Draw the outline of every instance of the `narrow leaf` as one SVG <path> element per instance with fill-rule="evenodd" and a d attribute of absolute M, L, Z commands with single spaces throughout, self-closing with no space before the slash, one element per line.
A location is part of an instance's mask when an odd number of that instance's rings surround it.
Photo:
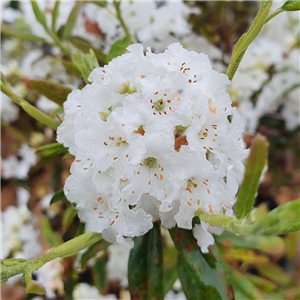
<path fill-rule="evenodd" d="M 47 218 L 43 217 L 42 220 L 42 235 L 49 246 L 54 247 L 55 247 L 61 244 L 62 242 L 62 240 L 60 236 L 55 233 L 52 229 L 50 224 Z"/>
<path fill-rule="evenodd" d="M 190 230 L 186 230 L 175 227 L 169 230 L 174 243 L 180 255 L 186 264 L 186 265 L 201 291 L 206 298 L 204 299 L 212 300 L 223 299 L 221 300 L 229 299 L 226 293 L 226 290 L 230 290 L 230 286 L 226 282 L 225 272 L 220 261 L 216 260 L 212 254 L 203 254 L 198 246 L 193 234 Z"/>
<path fill-rule="evenodd" d="M 129 289 L 132 299 L 164 299 L 163 278 L 163 253 L 160 229 L 160 225 L 154 222 L 154 226 L 149 232 L 142 236 L 136 238 L 134 247 L 131 251 L 128 264 L 129 284 Z"/>
<path fill-rule="evenodd" d="M 73 62 L 80 71 L 85 82 L 88 84 L 88 78 L 90 74 L 95 68 L 99 67 L 99 65 L 96 57 L 92 49 L 90 49 L 90 53 L 84 56 L 80 53 L 78 53 L 72 56 L 72 58 Z"/>
<path fill-rule="evenodd" d="M 259 183 L 261 176 L 267 161 L 268 149 L 268 143 L 265 138 L 261 134 L 257 134 L 251 146 L 249 155 L 246 162 L 245 169 L 244 177 L 238 192 L 237 201 L 235 205 L 235 214 L 238 219 L 242 219 L 247 216 L 253 206 Z"/>
<path fill-rule="evenodd" d="M 85 233 L 85 223 L 81 222 L 78 227 L 76 233 L 75 237 L 76 237 L 84 233 Z"/>
<path fill-rule="evenodd" d="M 88 53 L 91 48 L 94 52 L 97 58 L 100 62 L 105 63 L 107 59 L 105 54 L 101 51 L 98 49 L 94 48 L 91 44 L 84 40 L 80 38 L 76 37 L 71 37 L 70 40 L 73 45 L 77 48 L 85 53 Z"/>
<path fill-rule="evenodd" d="M 60 1 L 56 1 L 52 12 L 52 30 L 55 32 L 56 21 L 59 14 Z"/>
<path fill-rule="evenodd" d="M 70 205 L 65 212 L 63 217 L 62 224 L 64 229 L 68 228 L 74 219 L 77 214 L 77 209 L 72 205 Z"/>
<path fill-rule="evenodd" d="M 30 85 L 32 86 L 34 90 L 43 95 L 46 96 L 46 97 L 59 105 L 63 105 L 63 104 L 66 100 L 68 95 L 72 90 L 71 88 L 67 87 L 55 82 L 46 80 L 35 79 L 33 80 L 29 80 Z"/>
<path fill-rule="evenodd" d="M 71 62 L 64 60 L 61 61 L 61 62 L 65 68 L 68 72 L 73 74 L 78 77 L 81 77 L 81 73 L 79 69 Z"/>
<path fill-rule="evenodd" d="M 45 29 L 47 32 L 47 23 L 45 15 L 40 9 L 37 3 L 35 2 L 37 1 L 31 1 L 32 8 L 35 15 L 36 19 Z"/>
<path fill-rule="evenodd" d="M 92 245 L 89 247 L 87 249 L 81 256 L 80 261 L 81 268 L 84 269 L 85 264 L 87 263 L 89 259 L 94 258 L 97 253 L 98 252 L 102 250 L 107 248 L 110 244 L 110 243 L 104 240 L 102 240 L 93 245 Z"/>
<path fill-rule="evenodd" d="M 107 56 L 107 62 L 111 61 L 114 58 L 123 54 L 128 46 L 131 44 L 131 39 L 130 35 L 126 35 L 126 36 L 116 41 L 112 46 Z"/>
<path fill-rule="evenodd" d="M 73 8 L 69 16 L 66 24 L 65 24 L 63 33 L 62 38 L 64 40 L 69 40 L 75 23 L 77 18 L 77 17 L 81 4 L 80 2 L 77 2 Z"/>
<path fill-rule="evenodd" d="M 164 276 L 163 274 L 164 290 L 164 294 L 165 296 L 170 289 L 171 289 L 175 282 L 178 277 L 177 272 L 177 261 L 178 253 L 176 249 L 174 248 L 165 248 L 163 252 L 163 270 Z"/>
<path fill-rule="evenodd" d="M 95 1 L 88 1 L 94 4 L 103 8 L 107 7 L 107 2 L 105 1 L 93 0 Z"/>
<path fill-rule="evenodd" d="M 105 255 L 98 259 L 97 259 L 93 265 L 93 277 L 95 284 L 97 288 L 101 294 L 105 294 L 107 291 L 108 286 L 107 269 L 106 271 L 107 256 Z"/>
<path fill-rule="evenodd" d="M 202 299 L 206 299 L 206 297 L 202 290 L 200 289 L 198 284 L 189 268 L 183 258 L 179 257 L 178 258 L 178 262 L 177 266 L 178 274 L 182 287 L 182 289 L 187 299 L 188 300 Z"/>
<path fill-rule="evenodd" d="M 54 203 L 60 200 L 65 200 L 67 199 L 64 193 L 63 189 L 61 189 L 55 193 L 50 202 L 50 204 Z"/>
<path fill-rule="evenodd" d="M 289 284 L 291 281 L 291 277 L 288 273 L 283 271 L 280 266 L 279 266 L 274 263 L 270 263 L 267 265 L 257 265 L 256 268 L 259 274 L 264 277 L 270 280 L 275 283 L 275 284 L 284 286 Z"/>
<path fill-rule="evenodd" d="M 61 144 L 57 143 L 53 143 L 41 147 L 37 150 L 36 151 L 35 153 L 40 156 L 45 157 L 52 156 L 67 152 L 68 150 L 68 148 L 66 148 Z"/>
<path fill-rule="evenodd" d="M 299 0 L 297 1 L 289 1 L 285 2 L 283 6 L 282 7 L 283 10 L 288 11 L 296 11 L 300 10 L 300 2 Z"/>
<path fill-rule="evenodd" d="M 20 30 L 19 29 L 17 30 L 3 23 L 1 25 L 1 32 L 2 34 L 17 38 L 21 38 L 20 39 L 29 41 L 34 42 L 39 42 L 41 43 L 52 44 L 42 38 L 35 36 L 32 34 L 26 31 Z"/>
<path fill-rule="evenodd" d="M 235 295 L 242 295 L 235 298 L 240 300 L 244 299 L 255 300 L 261 299 L 261 300 L 265 299 L 260 291 L 256 288 L 254 284 L 249 280 L 240 272 L 230 267 L 229 268 L 229 269 L 231 273 L 232 283 Z"/>

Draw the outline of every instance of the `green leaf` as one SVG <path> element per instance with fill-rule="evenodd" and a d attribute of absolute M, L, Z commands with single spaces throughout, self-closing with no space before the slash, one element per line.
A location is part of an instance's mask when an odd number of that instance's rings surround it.
<path fill-rule="evenodd" d="M 228 232 L 223 232 L 220 236 L 216 235 L 215 238 L 216 243 L 223 246 L 233 248 L 231 247 L 238 248 L 251 249 L 258 250 L 273 256 L 282 256 L 285 250 L 285 246 L 283 241 L 280 237 L 274 236 L 257 235 L 242 237 L 236 235 Z"/>
<path fill-rule="evenodd" d="M 256 268 L 259 274 L 264 277 L 270 280 L 277 285 L 286 286 L 291 282 L 291 276 L 287 273 L 283 271 L 280 267 L 274 263 L 270 263 L 266 265 L 257 265 Z"/>
<path fill-rule="evenodd" d="M 88 78 L 90 74 L 95 68 L 99 67 L 99 65 L 96 57 L 95 54 L 92 49 L 90 49 L 90 53 L 84 56 L 80 53 L 78 53 L 72 56 L 72 58 L 73 62 L 80 71 L 84 80 L 87 85 L 88 83 Z"/>
<path fill-rule="evenodd" d="M 56 21 L 59 14 L 60 1 L 56 1 L 52 12 L 52 30 L 55 32 Z"/>
<path fill-rule="evenodd" d="M 84 233 L 85 233 L 85 223 L 81 222 L 78 227 L 76 233 L 75 237 L 76 237 Z"/>
<path fill-rule="evenodd" d="M 235 211 L 235 214 L 238 219 L 242 219 L 248 215 L 253 206 L 259 183 L 261 176 L 267 161 L 268 149 L 268 143 L 266 139 L 261 135 L 257 134 L 253 141 L 250 149 L 250 153 L 246 161 L 244 177 L 239 189 L 237 197 L 237 201 L 234 207 Z"/>
<path fill-rule="evenodd" d="M 198 284 L 188 266 L 184 260 L 179 256 L 178 258 L 178 262 L 177 266 L 178 274 L 182 287 L 182 289 L 187 299 L 188 300 L 202 299 L 206 299 L 206 297 L 202 290 L 200 289 Z"/>
<path fill-rule="evenodd" d="M 252 300 L 256 300 L 260 299 L 261 300 L 265 299 L 260 291 L 256 288 L 254 284 L 249 280 L 240 272 L 230 267 L 229 268 L 231 274 L 231 278 L 235 296 L 237 300 L 245 300 L 243 299 Z"/>
<path fill-rule="evenodd" d="M 66 229 L 72 222 L 77 214 L 77 209 L 72 205 L 70 205 L 65 212 L 63 216 L 62 224 L 64 229 Z"/>
<path fill-rule="evenodd" d="M 170 289 L 171 289 L 175 282 L 178 277 L 177 272 L 177 261 L 178 253 L 176 249 L 174 248 L 165 248 L 163 252 L 163 276 L 164 290 L 164 294 L 165 296 Z"/>
<path fill-rule="evenodd" d="M 39 93 L 45 96 L 49 99 L 58 104 L 58 105 L 62 105 L 66 101 L 67 97 L 72 90 L 71 88 L 67 87 L 64 86 L 58 83 L 52 81 L 37 79 L 33 79 L 35 80 L 29 80 L 29 82 L 33 89 Z"/>
<path fill-rule="evenodd" d="M 77 48 L 85 53 L 88 53 L 91 48 L 94 52 L 97 58 L 100 62 L 105 63 L 107 58 L 106 59 L 106 55 L 103 52 L 98 49 L 94 48 L 91 44 L 84 40 L 80 38 L 76 37 L 71 37 L 70 40 L 73 45 Z"/>
<path fill-rule="evenodd" d="M 32 8 L 35 15 L 37 21 L 44 27 L 47 32 L 48 30 L 48 28 L 46 19 L 45 15 L 40 9 L 37 3 L 35 2 L 37 1 L 31 1 Z"/>
<path fill-rule="evenodd" d="M 41 284 L 36 283 L 38 282 L 30 281 L 32 282 L 27 285 L 25 290 L 27 294 L 31 294 L 44 295 L 46 292 L 44 288 Z"/>
<path fill-rule="evenodd" d="M 254 284 L 258 289 L 269 293 L 277 290 L 277 285 L 272 282 L 271 281 L 259 276 L 251 274 L 245 274 L 244 276 Z"/>
<path fill-rule="evenodd" d="M 75 23 L 77 18 L 77 17 L 81 4 L 80 2 L 77 2 L 73 8 L 68 18 L 67 22 L 64 27 L 62 38 L 64 40 L 69 40 Z"/>
<path fill-rule="evenodd" d="M 42 235 L 49 246 L 54 247 L 55 247 L 61 244 L 62 242 L 62 240 L 60 236 L 55 233 L 52 229 L 50 224 L 47 218 L 43 217 L 42 220 Z"/>
<path fill-rule="evenodd" d="M 107 255 L 105 255 L 98 259 L 97 259 L 93 265 L 93 276 L 94 282 L 97 288 L 101 294 L 105 294 L 108 288 L 108 282 L 106 266 L 107 260 Z"/>
<path fill-rule="evenodd" d="M 297 1 L 289 1 L 285 2 L 283 6 L 281 8 L 285 11 L 296 11 L 300 10 L 300 2 L 299 0 Z"/>
<path fill-rule="evenodd" d="M 300 198 L 281 205 L 275 209 L 268 213 L 267 209 L 263 204 L 251 212 L 251 218 L 254 220 L 243 225 L 242 221 L 231 217 L 219 214 L 209 214 L 200 209 L 195 212 L 195 216 L 197 216 L 203 221 L 213 226 L 216 226 L 230 232 L 247 236 L 256 235 L 282 235 L 291 232 L 296 231 L 300 229 L 300 221 L 299 217 L 300 205 Z"/>
<path fill-rule="evenodd" d="M 54 203 L 60 200 L 67 200 L 66 195 L 65 197 L 64 191 L 65 190 L 61 189 L 55 193 L 52 198 L 50 202 L 50 204 Z"/>
<path fill-rule="evenodd" d="M 252 226 L 257 234 L 280 235 L 295 231 L 300 230 L 300 221 L 299 217 L 300 205 L 300 199 L 297 199 L 284 204 L 280 205 L 275 209 L 266 214 L 262 214 L 260 218 L 260 222 L 255 226 L 255 221 Z"/>
<path fill-rule="evenodd" d="M 133 299 L 142 299 L 146 300 L 151 299 L 164 299 L 163 276 L 163 250 L 160 229 L 160 225 L 156 222 L 153 227 L 149 232 L 142 236 L 135 238 L 135 244 L 130 254 L 128 266 L 129 282 L 129 290 Z"/>
<path fill-rule="evenodd" d="M 212 300 L 223 299 L 221 300 L 229 299 L 225 291 L 231 288 L 226 282 L 225 272 L 220 261 L 216 260 L 212 254 L 203 254 L 198 246 L 191 230 L 186 230 L 175 227 L 169 230 L 174 243 L 180 255 L 191 273 L 199 288 L 206 298 L 204 299 Z"/>
<path fill-rule="evenodd" d="M 1 33 L 15 38 L 19 38 L 23 40 L 27 40 L 27 41 L 43 43 L 50 44 L 52 44 L 42 38 L 35 36 L 32 34 L 26 31 L 12 28 L 9 26 L 2 23 L 1 26 Z"/>
<path fill-rule="evenodd" d="M 89 2 L 99 6 L 103 8 L 107 7 L 107 2 L 105 1 L 99 0 L 101 1 L 94 0 L 96 1 L 89 1 Z"/>
<path fill-rule="evenodd" d="M 67 152 L 68 150 L 68 148 L 66 148 L 61 144 L 57 143 L 53 143 L 51 144 L 50 144 L 43 146 L 36 150 L 36 154 L 43 157 L 47 157 L 51 156 L 56 155 Z"/>
<path fill-rule="evenodd" d="M 112 45 L 110 50 L 107 56 L 107 62 L 111 61 L 114 58 L 121 55 L 125 52 L 127 47 L 131 44 L 131 39 L 130 35 L 126 35 L 126 36 L 118 40 Z"/>
<path fill-rule="evenodd" d="M 68 72 L 73 74 L 78 77 L 81 77 L 81 73 L 79 69 L 71 62 L 65 60 L 61 60 L 61 62 L 65 68 Z"/>
<path fill-rule="evenodd" d="M 80 261 L 81 268 L 84 269 L 85 264 L 89 261 L 88 260 L 95 257 L 97 253 L 98 252 L 102 250 L 107 248 L 110 244 L 110 243 L 104 240 L 102 240 L 93 245 L 92 245 L 89 247 L 87 249 L 81 256 Z"/>

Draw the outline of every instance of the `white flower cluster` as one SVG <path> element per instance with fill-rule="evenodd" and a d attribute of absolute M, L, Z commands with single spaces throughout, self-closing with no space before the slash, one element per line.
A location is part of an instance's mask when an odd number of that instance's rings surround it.
<path fill-rule="evenodd" d="M 170 228 L 177 225 L 182 228 L 192 229 L 192 220 L 195 212 L 199 207 L 210 213 L 220 213 L 231 210 L 243 171 L 243 160 L 248 153 L 243 147 L 242 133 L 243 124 L 226 91 L 229 82 L 226 76 L 213 70 L 206 55 L 187 51 L 179 44 L 171 44 L 163 54 L 153 54 L 148 48 L 144 56 L 142 45 L 134 44 L 127 48 L 129 52 L 115 59 L 106 66 L 94 70 L 88 79 L 93 83 L 71 93 L 64 105 L 65 119 L 58 129 L 58 141 L 64 144 L 76 158 L 71 168 L 72 175 L 67 179 L 64 190 L 69 200 L 76 203 L 80 217 L 86 224 L 86 229 L 90 231 L 101 232 L 105 239 L 130 247 L 134 244 L 130 238 L 146 233 L 152 227 L 152 222 L 159 218 L 163 226 Z M 196 233 L 199 238 L 208 227 L 197 225 Z"/>

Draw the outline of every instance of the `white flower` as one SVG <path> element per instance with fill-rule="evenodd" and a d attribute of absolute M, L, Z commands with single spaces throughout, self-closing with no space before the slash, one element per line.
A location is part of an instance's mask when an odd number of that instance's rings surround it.
<path fill-rule="evenodd" d="M 117 299 L 115 295 L 110 294 L 105 296 L 100 294 L 97 289 L 97 288 L 86 283 L 78 283 L 75 287 L 73 292 L 73 296 L 74 300 L 89 300 L 93 299 L 97 300 L 106 299 L 115 300 Z"/>
<path fill-rule="evenodd" d="M 76 157 L 65 185 L 65 193 L 69 200 L 76 203 L 80 217 L 86 224 L 87 230 L 101 232 L 105 239 L 129 247 L 133 245 L 130 238 L 144 234 L 152 227 L 152 222 L 161 218 L 162 225 L 170 228 L 176 225 L 183 228 L 192 229 L 192 217 L 198 208 L 202 208 L 208 213 L 221 213 L 232 208 L 239 183 L 243 174 L 242 162 L 247 155 L 241 136 L 243 129 L 242 121 L 235 109 L 231 107 L 231 100 L 226 91 L 229 82 L 226 76 L 213 70 L 206 55 L 187 51 L 179 44 L 171 44 L 163 54 L 153 54 L 148 48 L 144 56 L 142 45 L 136 44 L 128 47 L 129 52 L 115 59 L 105 67 L 95 69 L 90 76 L 92 84 L 71 93 L 64 105 L 65 111 L 64 121 L 58 129 L 58 141 L 68 147 Z M 200 230 L 195 230 L 196 235 L 201 235 Z"/>

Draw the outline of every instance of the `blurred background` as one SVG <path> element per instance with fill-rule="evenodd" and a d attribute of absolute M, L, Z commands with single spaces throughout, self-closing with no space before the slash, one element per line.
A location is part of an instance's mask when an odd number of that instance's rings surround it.
<path fill-rule="evenodd" d="M 260 1 L 172 1 L 122 2 L 117 10 L 113 4 L 102 1 L 43 1 L 37 2 L 55 38 L 36 19 L 29 1 L 6 1 L 1 3 L 2 16 L 1 33 L 1 71 L 10 87 L 16 94 L 59 121 L 63 119 L 63 108 L 61 104 L 71 90 L 85 86 L 70 58 L 70 53 L 83 52 L 93 48 L 101 66 L 107 63 L 112 55 L 112 45 L 126 37 L 119 12 L 134 42 L 139 42 L 156 53 L 163 52 L 169 44 L 178 41 L 187 49 L 207 54 L 214 69 L 225 73 L 234 46 L 239 37 L 248 29 L 260 6 Z M 300 39 L 299 12 L 284 12 L 270 21 L 249 48 L 244 57 L 228 91 L 245 124 L 244 142 L 248 148 L 256 132 L 266 136 L 270 144 L 268 167 L 260 186 L 255 205 L 271 210 L 282 204 L 298 198 L 300 194 L 300 64 L 299 55 Z M 30 259 L 79 234 L 82 228 L 74 206 L 66 199 L 62 190 L 74 158 L 63 148 L 53 154 L 40 150 L 45 145 L 56 142 L 56 133 L 29 116 L 6 96 L 1 93 L 1 204 L 2 258 L 20 257 Z M 34 273 L 34 279 L 46 287 L 47 292 L 45 296 L 26 295 L 21 277 L 15 277 L 2 286 L 1 299 L 129 299 L 127 274 L 128 250 L 102 241 L 73 257 L 53 261 Z M 236 299 L 270 299 L 295 300 L 300 298 L 299 281 L 300 262 L 299 255 L 299 232 L 282 235 L 280 243 L 272 245 L 265 241 L 252 243 L 227 232 L 215 237 L 223 258 L 231 270 Z M 176 270 L 177 253 L 166 229 L 163 233 L 165 248 L 164 255 L 167 284 L 166 299 L 193 299 L 183 294 Z M 64 86 L 60 101 L 55 103 L 50 95 L 42 93 L 35 85 L 35 80 L 50 80 Z M 283 2 L 274 2 L 271 11 L 276 10 Z"/>

